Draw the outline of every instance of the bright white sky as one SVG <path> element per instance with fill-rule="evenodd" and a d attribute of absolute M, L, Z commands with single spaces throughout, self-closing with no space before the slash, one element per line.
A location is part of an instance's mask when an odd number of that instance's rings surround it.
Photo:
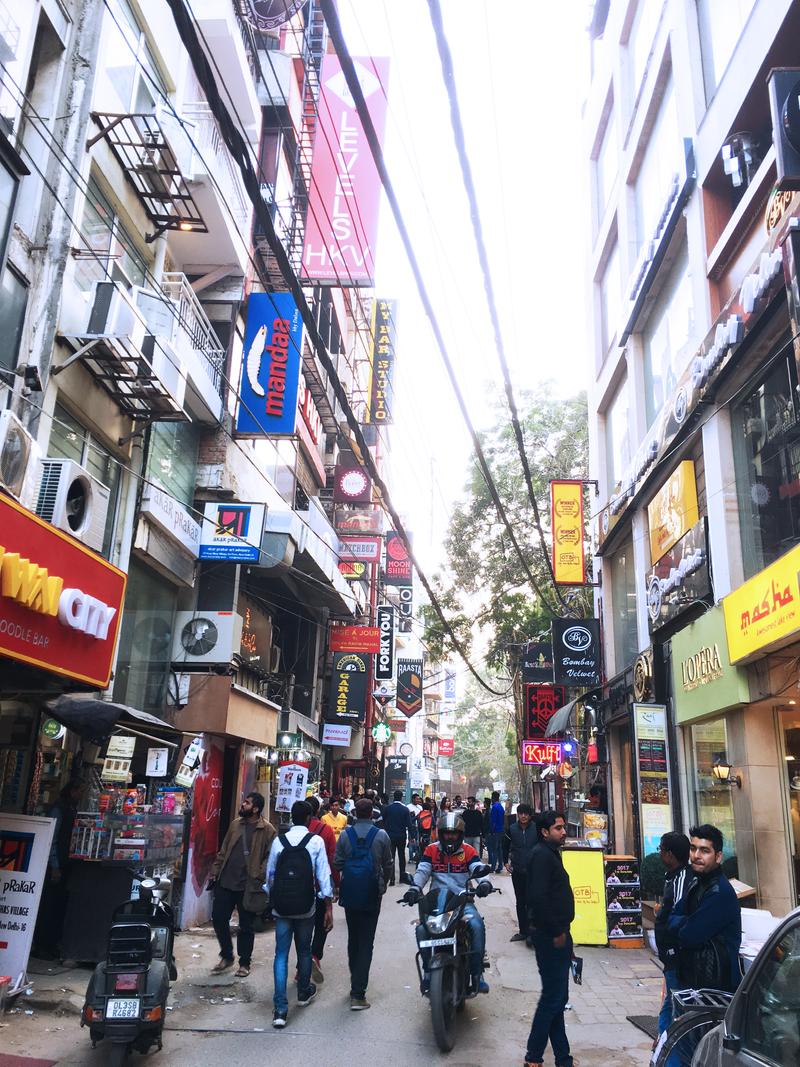
<path fill-rule="evenodd" d="M 563 397 L 586 386 L 585 289 L 586 163 L 581 154 L 581 110 L 587 87 L 589 0 L 441 0 L 455 70 L 462 117 L 515 392 L 549 378 Z M 453 139 L 449 111 L 427 0 L 340 0 L 340 13 L 351 55 L 390 56 L 389 107 L 384 149 L 388 168 L 473 419 L 479 428 L 492 423 L 486 387 L 502 382 L 466 200 Z M 388 204 L 383 200 L 376 264 L 378 296 L 398 299 L 398 341 L 390 487 L 398 507 L 407 516 L 420 562 L 430 575 L 442 561 L 444 536 L 452 503 L 462 492 L 472 447 L 424 312 Z"/>

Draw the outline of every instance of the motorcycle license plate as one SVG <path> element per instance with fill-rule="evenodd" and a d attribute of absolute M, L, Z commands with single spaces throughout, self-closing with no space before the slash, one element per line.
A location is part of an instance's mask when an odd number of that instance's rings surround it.
<path fill-rule="evenodd" d="M 138 1019 L 140 1014 L 140 1002 L 139 998 L 116 998 L 107 1000 L 106 1013 L 106 1019 L 115 1019 L 119 1020 Z"/>
<path fill-rule="evenodd" d="M 432 948 L 446 946 L 454 947 L 456 942 L 455 936 L 450 938 L 442 938 L 438 939 L 424 940 L 419 943 L 419 948 Z"/>

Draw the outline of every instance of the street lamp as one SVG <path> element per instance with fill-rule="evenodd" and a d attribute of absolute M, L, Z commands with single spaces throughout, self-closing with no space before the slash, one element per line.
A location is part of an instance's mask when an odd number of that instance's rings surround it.
<path fill-rule="evenodd" d="M 712 767 L 712 774 L 715 779 L 721 783 L 731 786 L 735 784 L 738 788 L 742 788 L 742 781 L 739 775 L 732 773 L 733 769 L 731 765 L 723 756 L 716 759 Z"/>

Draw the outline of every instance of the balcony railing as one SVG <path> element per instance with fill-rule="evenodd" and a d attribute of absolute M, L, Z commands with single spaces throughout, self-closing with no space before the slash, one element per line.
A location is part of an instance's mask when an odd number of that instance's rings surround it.
<path fill-rule="evenodd" d="M 222 397 L 222 374 L 225 358 L 225 349 L 215 332 L 198 298 L 185 275 L 180 272 L 164 272 L 161 287 L 164 293 L 176 306 L 180 327 L 188 337 L 192 348 L 204 360 L 209 377 L 218 393 Z"/>
<path fill-rule="evenodd" d="M 194 102 L 184 105 L 183 117 L 194 126 L 193 138 L 202 159 L 195 159 L 194 172 L 195 179 L 203 169 L 217 182 L 222 197 L 230 207 L 237 228 L 242 234 L 248 230 L 250 216 L 250 206 L 238 167 L 234 163 L 225 145 L 207 102 Z"/>

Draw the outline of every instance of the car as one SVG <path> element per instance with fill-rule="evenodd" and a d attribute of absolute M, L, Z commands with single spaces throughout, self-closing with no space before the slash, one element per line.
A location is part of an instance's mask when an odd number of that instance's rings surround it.
<path fill-rule="evenodd" d="M 709 1031 L 700 1041 L 692 1059 L 692 1067 L 797 1067 L 800 1063 L 800 908 L 796 908 L 776 927 L 752 963 L 726 1010 L 722 1022 Z"/>

